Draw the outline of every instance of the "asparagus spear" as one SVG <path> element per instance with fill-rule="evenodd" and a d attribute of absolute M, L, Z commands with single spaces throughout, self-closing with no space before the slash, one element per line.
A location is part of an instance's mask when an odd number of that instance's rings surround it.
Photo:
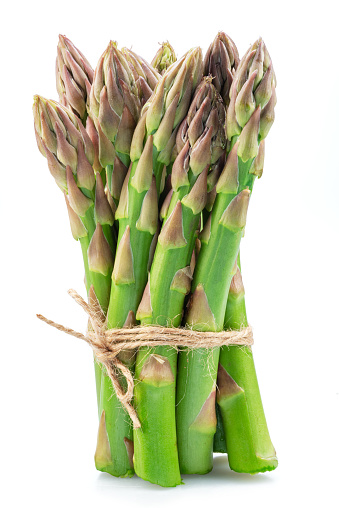
<path fill-rule="evenodd" d="M 240 472 L 255 473 L 275 469 L 278 463 L 268 431 L 259 391 L 251 348 L 230 347 L 221 349 L 218 377 L 218 402 L 222 415 L 230 468 Z M 244 156 L 239 156 L 239 183 L 241 187 L 247 186 L 252 189 L 256 177 L 260 177 L 262 173 L 264 154 L 264 140 L 274 120 L 275 92 L 275 77 L 270 57 L 263 42 L 260 38 L 248 51 L 242 60 L 241 67 L 231 94 L 231 104 L 228 121 L 228 135 L 232 145 L 243 126 L 244 131 L 244 111 L 241 106 L 242 96 L 246 98 L 248 111 L 254 111 L 259 104 L 262 108 L 257 146 L 258 153 L 254 160 L 244 161 Z M 225 325 L 236 329 L 242 324 L 247 325 L 244 295 L 240 272 L 238 268 L 227 305 Z M 231 384 L 236 390 L 230 389 L 228 394 L 224 387 Z M 234 312 L 234 319 L 229 318 L 231 308 Z"/>
<path fill-rule="evenodd" d="M 140 101 L 142 106 L 144 105 L 152 94 L 155 87 L 161 76 L 160 75 L 155 68 L 154 68 L 144 59 L 135 53 L 131 50 L 127 48 L 122 48 L 122 52 L 127 60 L 129 64 L 135 80 L 136 84 L 138 88 Z"/>
<path fill-rule="evenodd" d="M 207 176 L 210 166 L 217 163 L 225 148 L 225 136 L 224 132 L 225 112 L 221 99 L 211 82 L 211 78 L 205 78 L 199 86 L 196 92 L 187 116 L 179 128 L 177 139 L 178 155 L 172 169 L 172 180 L 173 191 L 170 203 L 163 206 L 162 213 L 167 208 L 166 215 L 159 237 L 147 285 L 137 315 L 142 324 L 157 324 L 169 326 L 180 326 L 185 296 L 189 291 L 192 277 L 190 263 L 201 213 L 206 203 L 207 189 Z M 135 405 L 143 428 L 134 431 L 135 453 L 135 468 L 138 475 L 147 480 L 165 486 L 173 486 L 181 483 L 176 442 L 175 400 L 176 352 L 171 347 L 162 346 L 153 348 L 145 348 L 138 352 L 136 367 Z"/>
<path fill-rule="evenodd" d="M 206 68 L 218 77 L 215 81 L 221 84 L 219 86 L 221 90 L 225 85 L 225 90 L 222 94 L 225 104 L 229 105 L 229 93 L 230 85 L 233 80 L 233 73 L 225 72 L 225 62 L 227 67 L 231 61 L 226 58 L 222 58 L 222 51 L 225 51 L 222 44 L 218 40 L 219 33 L 212 46 L 211 55 L 215 52 L 217 56 L 210 56 L 206 55 L 205 62 L 209 59 L 210 63 Z M 260 429 L 261 443 L 267 442 L 268 450 L 265 456 L 274 455 L 272 445 L 269 438 L 264 439 L 264 434 L 268 435 L 267 427 L 264 416 L 261 401 L 258 410 L 258 417 L 255 411 L 249 414 L 255 414 L 256 417 L 252 424 L 254 433 Z M 217 429 L 214 438 L 214 451 L 222 452 L 226 452 L 225 437 L 222 421 L 220 407 L 217 403 L 216 411 L 217 417 Z M 232 439 L 232 443 L 236 443 L 236 451 L 230 450 L 230 462 L 235 467 L 235 460 L 231 458 L 236 454 L 237 457 L 245 457 L 247 454 L 238 445 L 239 439 Z M 228 356 L 228 350 L 234 351 L 234 357 L 237 353 L 240 358 L 237 365 L 241 365 L 241 360 L 243 356 L 244 348 L 223 348 L 223 357 Z M 251 170 L 255 171 L 257 176 L 260 176 L 260 169 L 258 166 L 261 162 L 263 158 L 263 143 L 261 143 L 261 154 L 255 159 L 257 168 Z M 251 399 L 260 401 L 260 395 L 258 390 L 257 397 L 252 396 Z M 250 386 L 257 386 L 256 377 Z M 243 361 L 248 360 L 252 353 L 250 353 Z M 222 80 L 224 76 L 227 77 L 224 85 Z M 228 302 L 227 306 L 232 307 L 232 302 Z M 255 375 L 254 367 L 252 364 L 252 371 Z M 241 442 L 248 442 L 248 436 L 247 438 Z M 256 423 L 260 418 L 260 424 Z M 240 429 L 239 424 L 235 428 Z M 227 47 L 231 46 L 232 40 Z M 243 300 L 243 305 L 245 310 L 245 304 Z M 216 71 L 211 71 L 213 67 Z M 232 301 L 232 296 L 230 293 L 230 298 Z M 243 371 L 245 373 L 245 364 Z M 237 61 L 236 66 L 238 65 L 239 61 Z M 227 324 L 230 326 L 231 322 Z M 228 428 L 230 426 L 228 421 Z"/>
<path fill-rule="evenodd" d="M 158 216 L 158 198 L 164 182 L 165 166 L 169 162 L 178 126 L 187 113 L 192 93 L 201 77 L 202 71 L 201 49 L 191 51 L 168 70 L 159 82 L 150 100 L 145 106 L 133 136 L 131 148 L 131 169 L 125 180 L 116 214 L 119 224 L 118 247 L 112 275 L 112 285 L 108 315 L 108 327 L 112 328 L 135 322 L 135 313 L 140 301 L 147 279 L 147 270 L 152 240 L 157 228 Z M 115 476 L 129 475 L 133 473 L 133 465 L 130 461 L 126 444 L 131 448 L 132 432 L 131 423 L 120 403 L 116 398 L 109 378 L 105 376 L 102 388 L 102 408 L 105 420 L 101 425 L 102 433 L 108 439 L 98 440 L 98 444 L 105 443 L 105 453 L 99 453 L 107 458 L 106 463 L 101 462 L 101 468 Z M 132 366 L 132 358 L 126 358 L 127 364 Z"/>
<path fill-rule="evenodd" d="M 35 95 L 33 108 L 36 134 L 38 145 L 42 154 L 47 157 L 48 166 L 58 185 L 65 194 L 66 203 L 73 237 L 80 242 L 85 270 L 85 283 L 88 294 L 92 293 L 92 298 L 98 299 L 103 311 L 107 310 L 113 263 L 113 254 L 115 250 L 115 240 L 112 234 L 111 228 L 114 218 L 104 192 L 100 172 L 95 174 L 92 167 L 95 157 L 95 150 L 90 138 L 79 119 L 69 109 Z M 95 360 L 95 371 L 98 402 L 100 400 L 101 368 Z"/>
<path fill-rule="evenodd" d="M 204 75 L 213 75 L 213 82 L 216 88 L 221 95 L 223 99 L 226 109 L 229 104 L 229 95 L 230 89 L 233 79 L 234 73 L 239 63 L 239 57 L 237 48 L 232 39 L 223 32 L 219 32 L 207 50 L 204 61 Z M 217 171 L 209 178 L 209 192 L 206 206 L 203 212 L 204 225 L 207 220 L 212 209 L 214 201 L 216 197 L 216 184 L 221 171 Z M 217 427 L 214 439 L 214 451 L 226 453 L 225 443 L 225 439 L 219 407 L 216 402 Z"/>
<path fill-rule="evenodd" d="M 71 109 L 73 113 L 79 117 L 85 126 L 87 115 L 87 110 L 86 106 L 88 93 L 91 87 L 94 72 L 90 64 L 85 57 L 73 44 L 67 37 L 59 34 L 59 42 L 57 48 L 56 71 L 56 84 L 57 90 L 61 104 Z"/>
<path fill-rule="evenodd" d="M 206 224 L 201 236 L 202 245 L 194 275 L 192 287 L 193 293 L 185 321 L 195 329 L 206 330 L 222 330 L 229 287 L 234 273 L 233 269 L 238 253 L 241 238 L 245 225 L 249 199 L 255 177 L 255 171 L 252 165 L 257 154 L 260 142 L 266 135 L 273 120 L 274 95 L 275 81 L 272 66 L 263 43 L 260 39 L 246 54 L 240 63 L 235 75 L 231 90 L 230 103 L 227 113 L 227 133 L 231 141 L 231 150 L 217 185 L 217 195 L 210 218 Z M 217 349 L 211 352 L 200 350 L 192 352 L 184 352 L 179 355 L 178 388 L 178 424 L 182 430 L 178 435 L 178 446 L 181 451 L 180 464 L 183 472 L 205 473 L 212 467 L 212 442 L 216 427 L 215 404 L 215 385 L 219 353 Z M 203 377 L 203 369 L 208 365 L 209 377 Z"/>
<path fill-rule="evenodd" d="M 56 71 L 56 81 L 57 89 L 61 103 L 78 116 L 87 129 L 90 137 L 93 143 L 94 151 L 94 159 L 92 165 L 96 173 L 100 171 L 101 175 L 97 175 L 96 201 L 99 212 L 95 214 L 95 218 L 102 225 L 104 229 L 109 230 L 113 222 L 112 214 L 115 210 L 108 207 L 107 201 L 102 191 L 101 178 L 106 181 L 104 172 L 99 161 L 99 153 L 98 134 L 92 122 L 87 113 L 87 105 L 93 79 L 94 71 L 85 57 L 65 36 L 59 35 L 59 42 L 57 48 Z M 101 233 L 99 225 L 95 237 L 91 245 L 91 249 L 89 253 L 92 257 L 96 261 L 102 257 L 101 249 L 107 249 Z M 95 360 L 95 367 L 98 402 L 100 397 L 101 369 Z M 74 215 L 69 205 L 68 210 L 71 223 L 75 220 Z M 102 213 L 108 218 L 108 224 L 105 224 L 105 218 L 101 217 Z M 109 291 L 111 285 L 107 284 L 105 288 Z M 84 252 L 85 259 L 87 257 L 87 248 Z M 98 296 L 102 302 L 103 297 Z M 92 289 L 95 295 L 94 285 Z M 107 301 L 104 304 L 107 309 Z M 68 205 L 68 201 L 66 198 L 66 204 Z M 100 253 L 98 257 L 97 252 Z"/>
<path fill-rule="evenodd" d="M 166 72 L 169 66 L 177 60 L 173 47 L 172 47 L 168 41 L 161 44 L 159 48 L 151 62 L 151 64 L 162 76 Z"/>
<path fill-rule="evenodd" d="M 109 293 L 111 282 L 111 273 L 113 265 L 113 255 L 115 248 L 115 240 L 112 234 L 113 215 L 105 195 L 100 173 L 95 174 L 92 167 L 94 159 L 94 147 L 86 131 L 81 122 L 70 110 L 51 100 L 47 100 L 39 96 L 35 96 L 33 107 L 35 129 L 38 146 L 42 154 L 46 157 L 50 171 L 57 184 L 65 194 L 73 237 L 80 241 L 84 261 L 87 292 L 93 284 L 94 291 L 102 308 L 105 312 L 108 307 Z"/>
<path fill-rule="evenodd" d="M 128 62 L 122 52 L 118 50 L 116 43 L 111 41 L 99 60 L 94 75 L 93 84 L 89 93 L 89 102 L 88 107 L 90 116 L 88 122 L 87 128 L 91 134 L 91 138 L 96 141 L 98 150 L 98 164 L 106 169 L 105 177 L 107 197 L 113 211 L 115 210 L 120 197 L 122 185 L 127 173 L 127 168 L 130 162 L 129 155 L 131 140 L 140 112 L 140 103 L 136 84 Z M 100 419 L 95 460 L 97 469 L 121 476 L 130 475 L 132 472 L 125 446 L 123 452 L 115 454 L 115 463 L 112 467 L 110 452 L 108 463 L 107 460 L 109 443 L 106 438 L 106 430 L 115 425 L 110 416 L 110 405 L 115 403 L 109 399 L 115 396 L 111 382 L 104 371 L 100 372 L 100 394 L 99 411 Z M 127 319 L 125 325 L 130 326 L 134 322 Z M 109 300 L 110 286 L 106 296 Z M 126 441 L 126 446 L 130 451 L 130 445 Z"/>
<path fill-rule="evenodd" d="M 200 237 L 201 247 L 194 273 L 191 298 L 185 322 L 194 329 L 205 331 L 220 331 L 223 326 L 223 320 L 226 306 L 225 287 L 232 277 L 232 271 L 246 219 L 249 196 L 248 189 L 237 194 L 236 175 L 231 174 L 228 179 L 228 206 L 217 207 L 217 198 L 210 217 Z M 184 350 L 179 355 L 177 386 L 177 421 L 180 468 L 183 473 L 205 474 L 212 469 L 212 456 L 213 438 L 216 428 L 215 404 L 217 367 L 220 351 L 216 348 L 212 350 L 200 349 L 192 351 Z M 220 184 L 226 172 L 230 171 L 227 162 L 219 180 Z"/>

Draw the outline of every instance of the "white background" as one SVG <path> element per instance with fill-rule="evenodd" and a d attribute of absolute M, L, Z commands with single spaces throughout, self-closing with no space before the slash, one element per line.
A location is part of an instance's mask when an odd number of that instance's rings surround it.
<path fill-rule="evenodd" d="M 1 251 L 1 408 L 1 490 L 3 507 L 116 506 L 186 506 L 190 503 L 203 506 L 256 507 L 337 506 L 339 381 L 338 376 L 338 172 L 339 130 L 337 22 L 333 1 L 288 1 L 197 2 L 169 1 L 135 2 L 93 1 L 74 2 L 61 0 L 54 3 L 34 1 L 6 4 L 1 31 Z M 34 92 L 56 100 L 54 67 L 58 32 L 67 35 L 94 65 L 110 39 L 118 40 L 119 47 L 128 46 L 150 60 L 161 42 L 168 39 L 179 55 L 197 44 L 205 51 L 219 29 L 233 37 L 241 55 L 261 34 L 273 59 L 278 82 L 276 120 L 267 140 L 264 176 L 255 186 L 241 254 L 249 318 L 255 333 L 254 355 L 267 419 L 280 462 L 277 471 L 251 477 L 230 472 L 224 457 L 216 457 L 214 472 L 206 476 L 184 477 L 185 485 L 172 489 L 162 489 L 137 479 L 117 479 L 95 471 L 93 457 L 98 429 L 92 355 L 87 345 L 43 325 L 34 315 L 38 312 L 83 332 L 87 320 L 65 291 L 72 286 L 84 294 L 80 247 L 72 240 L 64 202 L 35 143 L 31 107 Z"/>

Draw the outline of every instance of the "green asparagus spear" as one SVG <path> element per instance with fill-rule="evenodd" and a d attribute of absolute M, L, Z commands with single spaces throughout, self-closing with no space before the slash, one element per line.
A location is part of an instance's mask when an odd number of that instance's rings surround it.
<path fill-rule="evenodd" d="M 278 463 L 268 430 L 260 395 L 251 348 L 230 347 L 221 349 L 218 377 L 218 402 L 222 416 L 230 467 L 239 472 L 255 473 L 275 469 Z M 242 69 L 237 77 L 234 89 L 231 93 L 232 109 L 230 106 L 228 122 L 228 134 L 232 144 L 236 140 L 244 120 L 244 108 L 240 106 L 244 96 L 249 112 L 259 104 L 262 108 L 260 119 L 258 140 L 256 145 L 258 152 L 254 160 L 244 161 L 246 154 L 239 157 L 239 184 L 243 187 L 248 186 L 252 189 L 255 178 L 262 176 L 264 153 L 264 140 L 274 120 L 275 92 L 275 78 L 270 57 L 263 42 L 259 39 L 246 54 L 242 62 Z M 239 268 L 234 278 L 227 305 L 225 321 L 225 326 L 236 329 L 242 325 L 246 326 L 247 322 L 243 288 Z M 237 390 L 226 389 L 231 386 Z"/>
<path fill-rule="evenodd" d="M 84 263 L 86 288 L 88 293 L 93 292 L 92 298 L 98 299 L 103 311 L 107 312 L 115 247 L 115 238 L 112 233 L 112 228 L 114 216 L 104 193 L 103 185 L 100 172 L 95 173 L 92 166 L 95 161 L 95 149 L 88 134 L 79 119 L 69 109 L 35 95 L 33 108 L 37 141 L 41 152 L 47 159 L 49 168 L 58 185 L 64 191 L 73 237 L 80 242 Z M 95 360 L 95 371 L 98 401 L 100 400 L 101 368 Z"/>
<path fill-rule="evenodd" d="M 225 136 L 224 132 L 225 112 L 221 99 L 211 82 L 211 78 L 205 78 L 197 89 L 187 116 L 179 128 L 177 139 L 178 155 L 173 165 L 171 177 L 173 192 L 159 237 L 147 285 L 137 315 L 142 324 L 156 324 L 175 327 L 180 325 L 185 296 L 190 290 L 192 276 L 190 263 L 201 213 L 206 203 L 207 189 L 207 176 L 210 166 L 217 163 L 225 148 Z M 147 480 L 165 486 L 172 486 L 181 483 L 176 442 L 175 397 L 176 351 L 169 347 L 162 346 L 153 348 L 145 348 L 138 352 L 136 368 L 135 404 L 143 428 L 134 431 L 135 453 L 135 468 L 138 475 Z"/>
<path fill-rule="evenodd" d="M 221 183 L 226 170 L 228 174 L 227 188 L 229 205 L 220 210 L 216 206 L 218 198 L 201 235 L 201 247 L 194 273 L 192 288 L 193 292 L 186 317 L 186 323 L 194 329 L 205 331 L 221 331 L 223 324 L 223 317 L 226 307 L 227 295 L 224 288 L 230 280 L 245 223 L 250 191 L 245 190 L 238 194 L 236 176 L 232 172 L 228 161 L 219 179 Z M 192 351 L 185 350 L 179 353 L 177 392 L 178 446 L 181 472 L 204 474 L 212 469 L 213 438 L 216 428 L 215 402 L 216 388 L 216 378 L 219 352 L 216 348 L 212 350 L 200 349 Z"/>
<path fill-rule="evenodd" d="M 233 79 L 234 73 L 239 63 L 239 57 L 237 48 L 231 38 L 223 32 L 219 32 L 209 47 L 205 56 L 204 63 L 204 75 L 213 75 L 213 82 L 216 88 L 221 95 L 223 99 L 226 109 L 229 104 L 229 95 L 230 89 Z M 209 180 L 209 191 L 206 206 L 203 212 L 203 224 L 207 221 L 216 197 L 216 185 L 220 172 L 216 170 Z M 219 452 L 225 452 L 225 439 L 221 417 L 220 410 L 216 402 L 217 426 L 216 433 L 214 437 L 214 451 Z"/>
<path fill-rule="evenodd" d="M 87 291 L 93 285 L 97 298 L 104 311 L 108 308 L 109 293 L 115 243 L 111 228 L 114 219 L 111 209 L 104 193 L 100 173 L 95 174 L 92 167 L 94 159 L 94 147 L 87 133 L 80 120 L 70 110 L 55 102 L 35 95 L 33 109 L 36 135 L 39 149 L 46 158 L 52 175 L 63 192 L 67 194 L 66 201 L 68 208 L 73 236 L 79 240 L 82 248 L 85 270 Z"/>
<path fill-rule="evenodd" d="M 112 285 L 108 315 L 108 328 L 124 326 L 127 320 L 135 323 L 135 316 L 147 279 L 147 272 L 152 241 L 157 229 L 158 217 L 158 198 L 164 184 L 165 166 L 169 162 L 178 126 L 187 113 L 192 94 L 202 73 L 201 49 L 191 51 L 169 69 L 159 82 L 149 102 L 145 104 L 142 114 L 134 133 L 131 148 L 131 167 L 122 189 L 116 217 L 119 221 L 119 231 L 118 246 L 112 276 Z M 110 458 L 105 465 L 101 464 L 102 469 L 116 476 L 130 475 L 134 472 L 126 444 L 131 448 L 132 428 L 128 416 L 115 396 L 110 380 L 106 375 L 102 388 L 103 412 L 105 412 L 105 422 L 100 426 L 105 430 L 110 452 L 102 455 Z M 133 364 L 130 357 L 128 364 Z"/>
<path fill-rule="evenodd" d="M 107 183 L 107 195 L 111 208 L 115 211 L 120 198 L 121 189 L 127 173 L 127 168 L 130 162 L 129 154 L 132 136 L 139 117 L 140 109 L 140 103 L 136 84 L 128 62 L 122 52 L 118 50 L 116 43 L 111 41 L 99 60 L 94 75 L 92 87 L 90 91 L 88 108 L 90 116 L 88 122 L 87 128 L 98 150 L 98 163 L 106 169 L 105 179 Z M 133 474 L 133 468 L 130 464 L 130 455 L 130 446 L 127 440 L 123 446 L 123 452 L 119 448 L 114 454 L 114 467 L 111 454 L 107 452 L 109 445 L 108 438 L 104 439 L 106 432 L 110 433 L 114 432 L 115 423 L 112 417 L 112 410 L 114 415 L 115 394 L 110 380 L 103 369 L 101 373 L 99 411 L 100 419 L 95 460 L 97 469 L 109 472 L 118 476 L 124 476 Z M 134 324 L 133 320 L 126 318 L 124 325 L 129 326 Z M 119 358 L 129 362 L 128 356 L 122 353 Z M 102 457 L 109 457 L 106 462 Z M 129 429 L 129 421 L 126 425 Z M 107 297 L 109 298 L 110 288 Z"/>

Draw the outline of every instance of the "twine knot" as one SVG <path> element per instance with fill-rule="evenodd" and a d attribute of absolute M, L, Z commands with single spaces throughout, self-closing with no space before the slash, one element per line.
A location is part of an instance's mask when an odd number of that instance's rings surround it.
<path fill-rule="evenodd" d="M 134 385 L 134 379 L 130 370 L 119 358 L 119 353 L 125 350 L 134 350 L 142 346 L 152 347 L 164 345 L 177 349 L 181 347 L 187 347 L 191 349 L 220 347 L 227 345 L 238 345 L 249 346 L 253 344 L 253 335 L 251 326 L 237 330 L 214 332 L 201 332 L 186 328 L 175 328 L 163 327 L 155 325 L 137 326 L 130 328 L 116 328 L 107 330 L 106 320 L 97 298 L 91 297 L 88 303 L 72 288 L 68 293 L 83 309 L 89 317 L 90 325 L 85 335 L 48 319 L 37 313 L 38 318 L 47 324 L 63 332 L 85 341 L 90 345 L 98 362 L 102 364 L 111 380 L 117 397 L 131 418 L 134 428 L 139 428 L 141 425 L 137 414 L 132 404 Z M 124 392 L 119 379 L 122 375 L 125 379 L 127 387 Z"/>

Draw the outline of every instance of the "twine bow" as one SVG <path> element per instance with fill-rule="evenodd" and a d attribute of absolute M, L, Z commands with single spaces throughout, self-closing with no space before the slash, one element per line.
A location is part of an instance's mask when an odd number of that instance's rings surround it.
<path fill-rule="evenodd" d="M 88 304 L 75 290 L 71 289 L 67 292 L 83 309 L 89 317 L 93 332 L 89 328 L 85 335 L 48 319 L 37 313 L 38 318 L 47 324 L 57 329 L 87 342 L 91 347 L 97 360 L 105 367 L 107 374 L 111 380 L 117 397 L 128 413 L 135 429 L 141 427 L 138 416 L 131 402 L 133 397 L 134 383 L 133 375 L 129 369 L 118 357 L 123 350 L 134 350 L 142 346 L 153 347 L 163 345 L 171 346 L 177 349 L 181 347 L 187 347 L 191 349 L 220 347 L 227 345 L 238 345 L 249 346 L 253 344 L 252 327 L 248 327 L 237 330 L 214 332 L 201 332 L 186 328 L 171 328 L 152 325 L 129 328 L 107 329 L 104 315 L 98 301 L 92 297 Z M 122 387 L 119 379 L 121 375 L 125 378 L 127 385 L 126 392 Z"/>

